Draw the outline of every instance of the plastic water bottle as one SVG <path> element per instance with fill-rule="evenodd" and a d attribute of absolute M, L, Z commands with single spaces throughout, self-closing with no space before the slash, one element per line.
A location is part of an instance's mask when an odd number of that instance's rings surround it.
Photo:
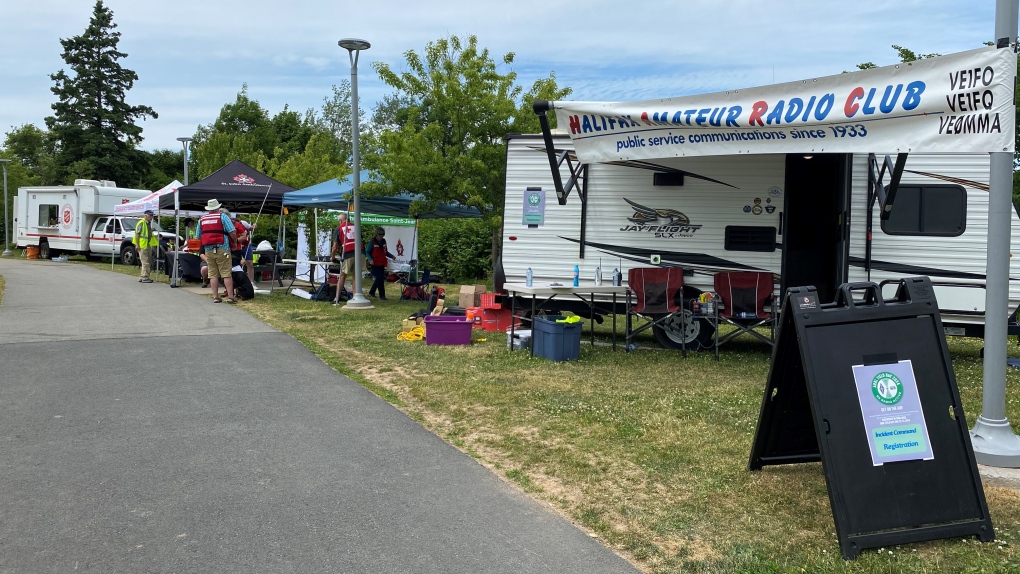
<path fill-rule="evenodd" d="M 533 284 L 533 273 L 532 268 L 528 267 L 526 271 L 526 286 L 530 288 Z"/>
<path fill-rule="evenodd" d="M 622 286 L 622 275 L 618 268 L 614 268 L 612 282 L 613 286 Z"/>
<path fill-rule="evenodd" d="M 595 270 L 595 285 L 597 286 L 601 286 L 602 284 L 602 273 L 601 268 L 599 265 Z"/>
<path fill-rule="evenodd" d="M 575 264 L 573 272 L 573 286 L 575 287 L 579 286 L 579 266 Z"/>

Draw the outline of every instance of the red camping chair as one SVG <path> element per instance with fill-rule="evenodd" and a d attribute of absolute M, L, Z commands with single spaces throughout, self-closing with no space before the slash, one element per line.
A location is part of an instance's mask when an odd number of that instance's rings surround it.
<path fill-rule="evenodd" d="M 714 275 L 714 287 L 722 302 L 722 308 L 717 309 L 719 319 L 736 327 L 736 330 L 721 337 L 716 330 L 716 347 L 729 341 L 743 333 L 747 333 L 771 345 L 774 341 L 775 323 L 775 315 L 778 311 L 774 297 L 774 282 L 772 273 L 762 272 L 727 272 Z M 770 336 L 766 336 L 753 329 L 767 325 L 770 327 Z M 765 310 L 765 303 L 772 301 L 769 312 Z"/>
<path fill-rule="evenodd" d="M 423 273 L 419 281 L 404 280 L 398 282 L 402 287 L 400 299 L 402 301 L 406 300 L 427 302 L 429 298 L 431 275 L 429 268 L 424 268 Z"/>
<path fill-rule="evenodd" d="M 626 347 L 628 352 L 637 347 L 631 341 L 638 333 L 663 324 L 679 315 L 682 324 L 684 320 L 682 304 L 677 302 L 678 297 L 682 302 L 683 270 L 678 267 L 659 267 L 655 268 L 633 268 L 628 271 L 628 285 L 626 327 Z M 648 321 L 636 329 L 632 328 L 632 320 L 635 316 Z M 631 293 L 636 297 L 636 304 L 631 304 Z"/>

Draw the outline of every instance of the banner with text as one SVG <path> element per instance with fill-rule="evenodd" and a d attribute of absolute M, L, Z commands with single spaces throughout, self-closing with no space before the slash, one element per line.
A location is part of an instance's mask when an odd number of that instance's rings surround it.
<path fill-rule="evenodd" d="M 1013 100 L 1017 61 L 1011 49 L 987 48 L 862 71 L 743 90 L 639 102 L 554 102 L 559 128 L 569 132 L 580 160 L 586 163 L 691 156 L 778 153 L 804 153 L 1013 152 L 1015 110 Z"/>

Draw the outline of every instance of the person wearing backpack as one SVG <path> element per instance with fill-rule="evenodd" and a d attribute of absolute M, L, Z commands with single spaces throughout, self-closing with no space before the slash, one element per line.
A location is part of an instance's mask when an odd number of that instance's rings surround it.
<path fill-rule="evenodd" d="M 382 227 L 378 227 L 373 238 L 366 247 L 366 258 L 369 263 L 374 281 L 369 291 L 369 296 L 375 297 L 377 292 L 380 300 L 386 300 L 385 289 L 385 284 L 387 259 L 391 260 L 395 260 L 395 256 L 388 251 L 385 236 L 385 229 Z"/>

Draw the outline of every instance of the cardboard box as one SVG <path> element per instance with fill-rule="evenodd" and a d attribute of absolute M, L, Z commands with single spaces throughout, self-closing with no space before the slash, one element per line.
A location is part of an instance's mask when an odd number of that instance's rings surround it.
<path fill-rule="evenodd" d="M 416 319 L 406 319 L 402 321 L 402 332 L 410 332 L 417 324 Z"/>
<path fill-rule="evenodd" d="M 486 285 L 463 285 L 460 287 L 459 298 L 459 306 L 463 308 L 474 307 L 480 307 L 480 295 L 486 292 Z"/>

